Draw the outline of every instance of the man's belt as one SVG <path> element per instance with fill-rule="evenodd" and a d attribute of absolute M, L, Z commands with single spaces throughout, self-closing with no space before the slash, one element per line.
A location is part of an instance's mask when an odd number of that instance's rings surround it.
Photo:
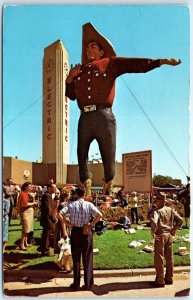
<path fill-rule="evenodd" d="M 92 104 L 94 105 L 89 105 L 85 106 L 80 110 L 83 112 L 90 112 L 95 111 L 99 109 L 108 109 L 106 108 L 111 109 L 111 107 L 104 106 L 100 105 L 98 105 Z"/>

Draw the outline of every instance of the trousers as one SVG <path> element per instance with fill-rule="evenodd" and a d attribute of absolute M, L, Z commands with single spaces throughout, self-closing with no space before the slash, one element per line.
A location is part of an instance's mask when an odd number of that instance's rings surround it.
<path fill-rule="evenodd" d="M 114 178 L 115 172 L 115 163 L 116 141 L 116 121 L 111 109 L 112 108 L 105 108 L 101 109 L 97 109 L 96 111 L 86 112 L 81 113 L 79 120 L 78 127 L 78 145 L 77 149 L 79 169 L 79 174 L 80 180 L 83 184 L 89 177 L 88 162 L 88 154 L 90 146 L 93 140 L 96 140 L 98 144 L 103 164 L 104 170 L 104 179 L 106 183 L 110 181 Z"/>
<path fill-rule="evenodd" d="M 41 226 L 43 227 L 42 231 L 41 242 L 41 252 L 44 253 L 48 253 L 50 247 L 54 248 L 54 236 L 55 226 L 53 225 L 54 226 L 50 228 L 47 226 Z"/>
<path fill-rule="evenodd" d="M 135 221 L 135 216 L 136 218 L 136 224 L 138 224 L 139 217 L 138 212 L 138 208 L 136 207 L 132 207 L 131 210 L 131 222 L 134 223 Z"/>
<path fill-rule="evenodd" d="M 73 264 L 73 269 L 74 285 L 78 287 L 80 286 L 80 281 L 81 261 L 81 257 L 82 259 L 84 271 L 84 283 L 87 287 L 91 286 L 94 282 L 93 275 L 93 238 L 92 234 L 86 235 L 83 234 L 83 228 L 79 227 L 73 227 L 71 233 L 71 248 Z"/>
<path fill-rule="evenodd" d="M 173 264 L 174 266 L 173 259 L 173 239 L 172 235 L 168 232 L 169 233 L 164 233 L 158 236 L 160 240 L 155 240 L 155 244 L 154 263 L 156 271 L 156 282 L 160 284 L 164 284 L 164 278 L 169 281 L 173 281 Z M 165 259 L 166 267 L 166 272 L 164 277 L 164 261 Z"/>

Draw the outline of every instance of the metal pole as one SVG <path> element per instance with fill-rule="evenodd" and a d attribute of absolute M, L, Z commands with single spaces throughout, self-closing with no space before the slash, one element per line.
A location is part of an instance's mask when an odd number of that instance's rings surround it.
<path fill-rule="evenodd" d="M 150 193 L 148 193 L 148 209 L 150 206 Z"/>

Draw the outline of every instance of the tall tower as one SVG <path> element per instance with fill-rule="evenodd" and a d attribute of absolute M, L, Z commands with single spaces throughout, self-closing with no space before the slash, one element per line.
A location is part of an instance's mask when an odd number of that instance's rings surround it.
<path fill-rule="evenodd" d="M 52 177 L 55 177 L 56 183 L 66 183 L 67 173 L 67 167 L 69 151 L 69 101 L 67 97 L 65 97 L 65 81 L 69 68 L 68 54 L 63 45 L 60 39 L 44 49 L 43 68 L 43 155 L 42 162 L 45 164 L 55 164 L 55 171 Z"/>

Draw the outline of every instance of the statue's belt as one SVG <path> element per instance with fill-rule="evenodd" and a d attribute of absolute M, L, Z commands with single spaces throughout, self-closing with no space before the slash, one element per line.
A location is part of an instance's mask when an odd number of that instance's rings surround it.
<path fill-rule="evenodd" d="M 104 106 L 100 105 L 98 105 L 92 104 L 94 105 L 89 105 L 85 106 L 80 110 L 83 112 L 91 112 L 101 109 L 107 109 L 112 110 L 111 107 Z"/>

